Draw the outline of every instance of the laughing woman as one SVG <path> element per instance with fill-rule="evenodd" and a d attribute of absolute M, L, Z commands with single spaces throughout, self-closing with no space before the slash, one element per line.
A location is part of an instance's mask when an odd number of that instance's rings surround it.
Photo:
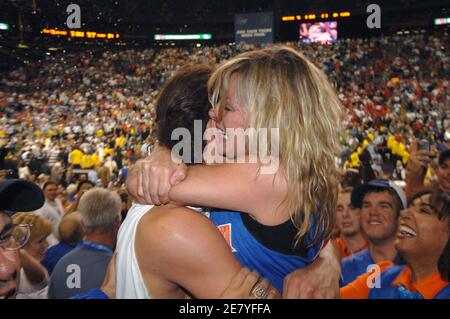
<path fill-rule="evenodd" d="M 341 289 L 341 298 L 358 299 L 450 299 L 450 286 L 449 282 L 450 270 L 450 196 L 448 192 L 438 191 L 433 192 L 427 191 L 418 193 L 412 197 L 411 203 L 407 209 L 401 212 L 399 219 L 399 226 L 396 243 L 396 248 L 406 262 L 406 265 L 394 265 L 390 262 L 385 262 L 378 264 L 382 272 L 378 280 L 379 288 L 369 288 L 367 284 L 373 275 L 369 273 L 361 276 L 353 282 Z"/>

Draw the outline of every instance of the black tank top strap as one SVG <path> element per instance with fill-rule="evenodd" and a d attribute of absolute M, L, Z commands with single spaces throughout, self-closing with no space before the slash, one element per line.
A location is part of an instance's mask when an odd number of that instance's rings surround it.
<path fill-rule="evenodd" d="M 269 226 L 261 224 L 255 220 L 248 214 L 244 213 L 240 213 L 243 222 L 246 228 L 259 243 L 268 248 L 277 252 L 290 255 L 295 255 L 306 258 L 308 250 L 307 245 L 302 241 L 298 246 L 294 248 L 294 238 L 298 231 L 290 219 L 282 224 L 273 226 Z"/>

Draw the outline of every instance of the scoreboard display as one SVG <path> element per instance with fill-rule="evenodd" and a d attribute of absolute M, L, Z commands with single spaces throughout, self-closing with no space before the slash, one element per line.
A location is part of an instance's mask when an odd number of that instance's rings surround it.
<path fill-rule="evenodd" d="M 316 42 L 325 43 L 333 43 L 337 41 L 338 37 L 338 32 L 337 28 L 338 24 L 336 21 L 324 21 L 326 22 L 306 23 L 301 23 L 299 29 L 299 38 L 302 42 L 309 43 Z"/>

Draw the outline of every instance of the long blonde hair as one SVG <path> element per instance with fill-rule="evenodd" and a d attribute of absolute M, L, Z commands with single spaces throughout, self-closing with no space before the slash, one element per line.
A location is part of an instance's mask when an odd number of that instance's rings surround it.
<path fill-rule="evenodd" d="M 248 113 L 248 127 L 256 129 L 265 128 L 279 128 L 279 149 L 280 163 L 285 172 L 288 183 L 287 201 L 291 218 L 298 231 L 294 244 L 298 245 L 304 236 L 310 234 L 311 227 L 315 228 L 311 245 L 315 245 L 321 238 L 329 238 L 334 224 L 334 211 L 337 200 L 338 184 L 338 170 L 336 164 L 336 158 L 340 153 L 339 137 L 341 133 L 342 108 L 334 90 L 323 73 L 300 53 L 288 46 L 274 46 L 265 49 L 243 53 L 224 63 L 212 74 L 208 84 L 209 98 L 212 105 L 222 104 L 218 97 L 226 96 L 231 75 L 237 73 L 237 97 L 245 106 Z M 311 216 L 314 216 L 314 227 L 311 221 Z"/>

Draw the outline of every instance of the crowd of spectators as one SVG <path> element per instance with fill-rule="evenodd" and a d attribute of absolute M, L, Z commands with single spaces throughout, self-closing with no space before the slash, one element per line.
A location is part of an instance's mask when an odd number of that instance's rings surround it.
<path fill-rule="evenodd" d="M 124 218 L 130 203 L 124 185 L 129 170 L 137 160 L 146 156 L 155 142 L 155 103 L 161 87 L 174 71 L 186 63 L 215 65 L 239 53 L 257 48 L 249 45 L 223 45 L 180 48 L 85 51 L 81 53 L 57 53 L 3 75 L 0 82 L 0 179 L 19 178 L 31 180 L 43 188 L 46 203 L 37 211 L 13 217 L 24 223 L 29 219 L 34 226 L 30 242 L 21 254 L 23 268 L 22 297 L 46 297 L 50 278 L 50 295 L 71 297 L 58 288 L 58 273 L 66 271 L 57 262 L 71 252 L 63 261 L 67 264 L 82 250 L 74 250 L 84 236 L 95 233 L 96 227 L 85 233 L 90 208 L 80 209 L 80 198 L 92 187 L 106 188 L 116 195 L 114 202 Z M 449 33 L 443 31 L 437 34 L 418 33 L 406 36 L 393 36 L 369 39 L 344 39 L 332 45 L 291 43 L 323 70 L 333 84 L 344 107 L 344 131 L 341 136 L 342 154 L 336 160 L 342 171 L 342 195 L 346 197 L 338 211 L 345 211 L 350 202 L 349 195 L 352 189 L 372 179 L 395 180 L 397 185 L 404 188 L 408 197 L 424 187 L 434 187 L 448 191 L 450 183 L 450 92 Z M 347 257 L 373 244 L 361 231 L 358 214 L 347 212 L 337 229 L 342 257 Z M 92 282 L 100 286 L 113 246 L 108 242 L 102 256 L 102 275 Z M 109 235 L 115 238 L 118 225 L 113 215 L 109 221 Z M 97 190 L 98 196 L 112 196 Z M 353 228 L 344 230 L 348 223 Z M 89 205 L 96 201 L 90 198 Z"/>

